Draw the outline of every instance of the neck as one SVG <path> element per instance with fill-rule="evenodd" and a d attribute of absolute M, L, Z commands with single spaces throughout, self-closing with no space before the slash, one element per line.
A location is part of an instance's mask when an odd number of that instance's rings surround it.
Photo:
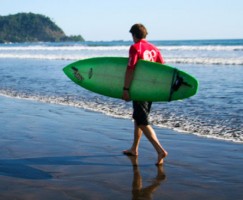
<path fill-rule="evenodd" d="M 134 43 L 136 43 L 140 41 L 145 40 L 145 38 L 139 39 L 135 37 L 133 39 Z"/>

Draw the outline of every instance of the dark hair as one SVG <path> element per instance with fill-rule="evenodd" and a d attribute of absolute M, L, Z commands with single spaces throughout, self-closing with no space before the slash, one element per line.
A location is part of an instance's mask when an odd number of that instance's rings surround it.
<path fill-rule="evenodd" d="M 135 24 L 131 27 L 130 32 L 130 33 L 138 39 L 142 39 L 146 38 L 147 34 L 148 34 L 147 30 L 143 24 Z"/>

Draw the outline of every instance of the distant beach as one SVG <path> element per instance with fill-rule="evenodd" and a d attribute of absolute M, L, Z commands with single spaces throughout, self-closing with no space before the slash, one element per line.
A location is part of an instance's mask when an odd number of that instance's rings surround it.
<path fill-rule="evenodd" d="M 202 138 L 188 134 L 179 133 L 168 129 L 155 128 L 159 138 L 169 152 L 168 158 L 166 158 L 164 166 L 158 168 L 154 164 L 156 160 L 156 155 L 150 145 L 145 138 L 142 139 L 139 160 L 122 155 L 122 150 L 128 147 L 132 140 L 132 124 L 131 120 L 113 118 L 97 113 L 77 108 L 5 97 L 0 97 L 1 143 L 0 160 L 0 199 L 138 199 L 144 197 L 148 199 L 196 199 L 242 199 L 243 176 L 241 172 L 243 164 L 243 146 L 235 143 Z"/>

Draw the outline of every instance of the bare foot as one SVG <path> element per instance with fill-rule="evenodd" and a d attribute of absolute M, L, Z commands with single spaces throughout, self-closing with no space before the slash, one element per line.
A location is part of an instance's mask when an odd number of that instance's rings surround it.
<path fill-rule="evenodd" d="M 138 156 L 138 153 L 130 149 L 126 150 L 125 151 L 124 149 L 123 154 L 130 156 Z"/>
<path fill-rule="evenodd" d="M 157 165 L 162 165 L 164 161 L 164 159 L 168 154 L 169 153 L 165 151 L 158 154 L 158 160 L 156 164 Z"/>

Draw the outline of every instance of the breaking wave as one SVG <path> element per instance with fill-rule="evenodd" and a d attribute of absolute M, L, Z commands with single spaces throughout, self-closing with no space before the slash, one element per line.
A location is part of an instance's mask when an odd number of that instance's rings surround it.
<path fill-rule="evenodd" d="M 213 58 L 203 57 L 199 58 L 185 57 L 176 57 L 170 58 L 172 57 L 166 57 L 166 62 L 169 63 L 174 63 L 181 64 L 179 63 L 186 64 L 198 64 L 217 65 L 243 65 L 243 58 Z M 80 54 L 67 54 L 69 55 L 63 54 L 59 54 L 61 55 L 55 54 L 9 54 L 11 53 L 1 54 L 0 52 L 0 58 L 4 58 L 29 59 L 51 60 L 77 60 L 89 58 L 92 56 L 86 55 L 87 56 Z M 113 54 L 109 54 L 111 55 L 106 55 L 109 56 L 116 56 Z"/>
<path fill-rule="evenodd" d="M 16 45 L 0 45 L 0 58 L 27 59 L 66 60 L 76 60 L 88 58 L 98 56 L 116 56 L 127 57 L 128 55 L 129 45 L 125 45 L 111 46 L 113 45 L 105 46 L 95 46 L 67 44 L 47 44 L 31 44 L 27 45 L 22 44 Z M 212 65 L 243 65 L 243 58 L 242 54 L 243 50 L 243 45 L 233 45 L 229 46 L 217 45 L 201 45 L 197 46 L 191 45 L 183 45 L 181 46 L 157 46 L 161 51 L 167 63 L 199 64 Z"/>
<path fill-rule="evenodd" d="M 198 118 L 191 118 L 183 114 L 184 113 L 179 114 L 174 112 L 169 109 L 164 108 L 162 113 L 160 110 L 162 109 L 155 109 L 151 114 L 151 123 L 159 127 L 168 128 L 187 133 L 192 133 L 199 136 L 210 138 L 231 141 L 239 143 L 243 143 L 243 138 L 242 131 L 239 126 L 233 129 L 222 123 L 220 124 L 207 124 L 202 120 Z M 126 105 L 123 101 L 116 101 L 115 103 L 111 101 L 104 101 L 103 97 L 98 97 L 92 98 L 94 99 L 72 96 L 50 96 L 32 95 L 9 90 L 0 90 L 0 95 L 8 97 L 36 101 L 46 103 L 63 105 L 66 106 L 70 106 L 93 111 L 102 113 L 113 117 L 127 119 L 131 118 L 132 109 Z M 159 107 L 156 104 L 155 107 Z"/>

